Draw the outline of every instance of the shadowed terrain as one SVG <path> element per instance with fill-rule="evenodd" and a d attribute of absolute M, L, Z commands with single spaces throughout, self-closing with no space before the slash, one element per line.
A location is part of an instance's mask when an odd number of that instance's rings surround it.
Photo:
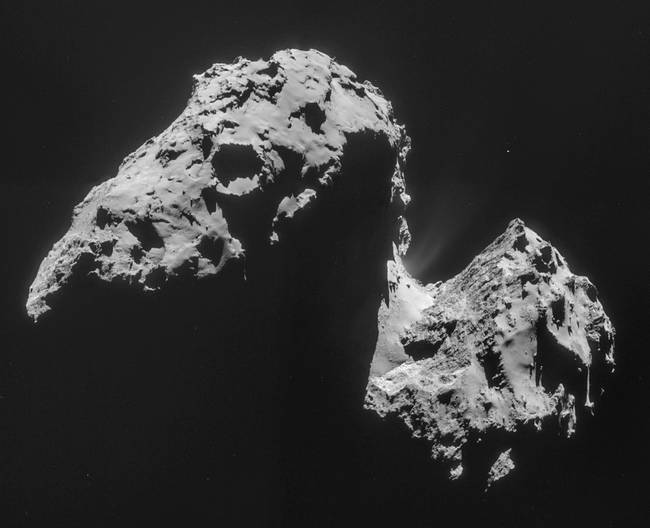
<path fill-rule="evenodd" d="M 230 228 L 251 243 L 245 260 L 231 261 L 220 275 L 199 281 L 177 278 L 156 294 L 139 292 L 125 284 L 101 282 L 91 277 L 79 278 L 55 300 L 57 308 L 29 328 L 26 356 L 20 359 L 30 379 L 22 389 L 35 416 L 18 418 L 18 425 L 29 442 L 20 449 L 25 458 L 24 487 L 34 478 L 43 482 L 33 501 L 48 503 L 48 516 L 91 522 L 99 512 L 121 522 L 120 512 L 129 509 L 145 520 L 156 518 L 207 518 L 254 525 L 270 518 L 287 523 L 319 512 L 319 505 L 345 498 L 345 483 L 360 461 L 358 430 L 368 369 L 376 341 L 376 313 L 386 286 L 386 260 L 391 253 L 390 178 L 396 160 L 388 143 L 367 133 L 350 136 L 341 173 L 333 186 L 323 189 L 317 202 L 280 227 L 284 243 L 270 247 L 266 233 L 257 233 L 255 227 L 269 225 L 259 215 L 275 213 L 252 207 L 232 219 Z M 322 494 L 323 487 L 341 490 L 328 497 Z M 160 504 L 158 496 L 175 497 Z M 240 267 L 246 266 L 246 279 L 242 278 Z M 281 175 L 296 180 L 296 174 Z"/>

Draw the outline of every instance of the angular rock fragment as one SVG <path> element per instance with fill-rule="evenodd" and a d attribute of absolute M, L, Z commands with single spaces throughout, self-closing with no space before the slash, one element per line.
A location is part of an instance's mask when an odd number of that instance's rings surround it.
<path fill-rule="evenodd" d="M 370 373 L 365 406 L 383 416 L 394 414 L 402 419 L 415 437 L 424 438 L 430 443 L 433 458 L 448 462 L 452 479 L 459 477 L 463 470 L 463 453 L 485 437 L 502 432 L 514 433 L 525 427 L 543 428 L 556 427 L 569 437 L 575 432 L 579 408 L 591 410 L 600 393 L 603 375 L 612 371 L 614 330 L 597 296 L 596 289 L 587 278 L 574 275 L 559 252 L 517 219 L 461 273 L 447 282 L 423 286 L 407 274 L 398 256 L 388 263 L 389 298 L 379 311 L 379 337 Z"/>
<path fill-rule="evenodd" d="M 194 90 L 182 114 L 163 132 L 145 143 L 123 161 L 115 177 L 93 188 L 75 209 L 70 230 L 57 242 L 42 263 L 28 294 L 27 309 L 34 320 L 50 309 L 51 298 L 75 277 L 91 275 L 106 282 L 119 281 L 146 291 L 159 290 L 168 280 L 181 276 L 200 278 L 218 274 L 230 259 L 241 259 L 257 244 L 278 242 L 284 224 L 315 200 L 323 188 L 334 185 L 341 168 L 344 149 L 351 134 L 368 133 L 385 139 L 396 154 L 391 183 L 395 241 L 403 249 L 408 242 L 408 232 L 401 212 L 410 199 L 405 191 L 402 167 L 410 143 L 404 129 L 394 121 L 391 105 L 370 82 L 360 82 L 352 71 L 320 52 L 291 49 L 277 52 L 268 61 L 239 59 L 234 64 L 216 64 L 194 78 Z M 263 241 L 249 239 L 249 223 L 265 236 Z M 291 174 L 288 165 L 297 164 L 298 178 Z"/>
<path fill-rule="evenodd" d="M 501 452 L 489 470 L 487 481 L 486 490 L 495 482 L 507 476 L 515 467 L 515 465 L 511 458 L 511 448 Z"/>

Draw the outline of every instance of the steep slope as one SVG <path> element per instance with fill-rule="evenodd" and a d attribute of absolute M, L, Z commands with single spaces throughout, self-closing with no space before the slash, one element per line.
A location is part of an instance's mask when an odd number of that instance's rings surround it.
<path fill-rule="evenodd" d="M 382 416 L 396 414 L 404 421 L 414 436 L 430 441 L 433 458 L 449 462 L 451 478 L 461 476 L 463 453 L 484 438 L 497 433 L 514 433 L 524 427 L 558 427 L 568 437 L 575 431 L 579 407 L 591 410 L 601 391 L 603 375 L 612 371 L 614 330 L 598 299 L 596 289 L 587 278 L 573 275 L 560 253 L 517 219 L 463 271 L 447 282 L 423 286 L 409 276 L 397 256 L 388 265 L 390 299 L 379 310 L 379 338 L 372 364 L 365 405 Z M 490 477 L 501 476 L 514 467 L 507 448 L 497 460 Z"/>

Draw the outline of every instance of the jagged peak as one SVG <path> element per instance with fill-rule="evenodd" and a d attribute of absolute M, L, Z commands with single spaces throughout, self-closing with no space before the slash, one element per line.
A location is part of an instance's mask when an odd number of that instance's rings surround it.
<path fill-rule="evenodd" d="M 582 408 L 591 413 L 600 389 L 593 379 L 603 380 L 613 369 L 614 329 L 587 278 L 573 275 L 559 252 L 517 218 L 509 223 L 505 231 L 472 260 L 462 272 L 446 282 L 423 286 L 413 279 L 399 263 L 389 268 L 393 285 L 390 302 L 380 310 L 378 343 L 372 365 L 366 396 L 366 407 L 383 416 L 394 413 L 403 420 L 415 436 L 429 439 L 433 457 L 450 465 L 450 478 L 458 478 L 463 470 L 463 453 L 474 448 L 474 443 L 497 432 L 510 434 L 533 423 L 537 429 L 558 427 L 567 436 L 573 435 Z M 498 456 L 488 476 L 488 484 L 514 468 L 509 449 Z"/>

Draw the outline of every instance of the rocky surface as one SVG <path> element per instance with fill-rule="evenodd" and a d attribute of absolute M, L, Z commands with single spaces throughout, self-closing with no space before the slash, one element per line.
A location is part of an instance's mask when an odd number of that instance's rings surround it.
<path fill-rule="evenodd" d="M 408 274 L 401 261 L 411 239 L 403 213 L 410 199 L 405 190 L 403 165 L 409 148 L 409 138 L 393 116 L 391 105 L 371 83 L 359 81 L 353 72 L 318 51 L 284 50 L 267 60 L 238 59 L 234 64 L 216 64 L 195 78 L 194 88 L 185 110 L 168 128 L 126 157 L 115 177 L 95 187 L 74 210 L 71 228 L 43 260 L 28 295 L 27 311 L 34 320 L 45 314 L 78 278 L 89 277 L 103 284 L 120 283 L 135 291 L 154 292 L 177 280 L 197 280 L 218 275 L 231 260 L 245 265 L 233 268 L 244 278 L 259 246 L 283 245 L 287 233 L 318 204 L 326 204 L 324 216 L 312 217 L 303 238 L 313 246 L 294 244 L 290 259 L 298 260 L 306 247 L 312 254 L 301 284 L 316 284 L 310 274 L 330 274 L 320 308 L 303 302 L 313 320 L 301 319 L 307 349 L 326 320 L 344 336 L 321 344 L 317 357 L 346 342 L 354 353 L 363 358 L 361 334 L 368 334 L 366 366 L 374 347 L 364 406 L 382 416 L 395 415 L 430 445 L 433 458 L 448 463 L 452 479 L 463 474 L 464 454 L 485 439 L 500 438 L 487 479 L 488 487 L 514 469 L 510 447 L 501 441 L 524 429 L 556 429 L 571 437 L 584 409 L 591 410 L 613 365 L 614 330 L 589 279 L 572 274 L 560 253 L 517 219 L 459 275 L 444 283 L 423 285 Z M 360 134 L 385 142 L 384 159 L 353 138 Z M 358 387 L 360 401 L 367 373 L 364 369 Z M 353 253 L 344 266 L 336 253 Z M 293 279 L 302 260 L 286 270 Z M 377 341 L 373 322 L 379 304 Z M 349 322 L 364 321 L 361 331 Z M 332 310 L 337 310 L 338 326 L 333 323 Z"/>
<path fill-rule="evenodd" d="M 523 428 L 558 428 L 568 437 L 574 433 L 580 408 L 591 410 L 601 391 L 600 381 L 613 367 L 614 330 L 599 301 L 596 289 L 587 278 L 574 275 L 559 252 L 517 219 L 461 273 L 447 282 L 423 286 L 409 276 L 397 255 L 388 265 L 390 296 L 380 309 L 378 342 L 370 373 L 365 405 L 382 416 L 397 415 L 404 421 L 414 436 L 426 439 L 431 445 L 432 456 L 449 464 L 451 478 L 457 478 L 463 473 L 463 453 L 491 435 L 515 433 Z M 492 483 L 513 468 L 508 451 L 498 457 L 488 477 Z"/>
<path fill-rule="evenodd" d="M 410 144 L 403 127 L 394 121 L 391 105 L 370 82 L 360 82 L 352 71 L 320 52 L 290 49 L 275 53 L 269 60 L 239 59 L 232 64 L 216 64 L 194 78 L 193 92 L 183 113 L 163 132 L 145 143 L 123 161 L 115 177 L 93 188 L 75 209 L 70 230 L 57 242 L 42 263 L 28 294 L 27 310 L 34 320 L 50 309 L 51 299 L 75 277 L 89 274 L 107 282 L 120 281 L 147 291 L 159 290 L 169 279 L 188 276 L 199 278 L 219 273 L 230 259 L 242 259 L 255 243 L 275 243 L 281 239 L 282 224 L 319 196 L 320 189 L 334 184 L 340 171 L 343 152 L 350 135 L 365 132 L 386 138 L 397 157 L 391 181 L 395 242 L 403 251 L 408 243 L 408 230 L 401 212 L 410 199 L 405 192 L 402 165 Z M 238 213 L 248 209 L 246 222 L 258 224 L 256 229 L 265 233 L 265 241 L 246 240 L 246 229 L 237 225 L 226 211 L 228 207 Z M 296 178 L 285 168 L 292 163 L 300 167 L 300 178 Z"/>

